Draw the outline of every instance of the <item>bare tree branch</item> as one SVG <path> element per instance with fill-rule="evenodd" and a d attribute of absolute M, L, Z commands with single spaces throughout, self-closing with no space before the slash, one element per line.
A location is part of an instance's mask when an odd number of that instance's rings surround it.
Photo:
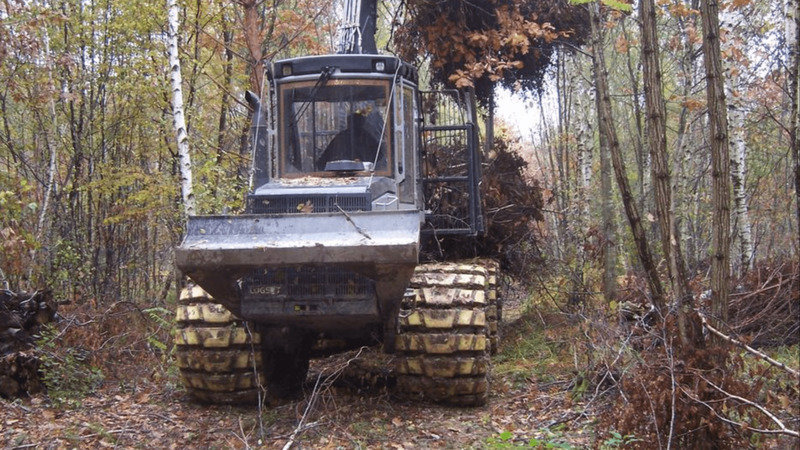
<path fill-rule="evenodd" d="M 746 350 L 748 352 L 766 361 L 772 365 L 780 368 L 786 371 L 796 377 L 800 377 L 800 372 L 797 370 L 789 367 L 785 364 L 777 361 L 771 358 L 767 355 L 731 337 L 724 334 L 710 325 L 703 314 L 698 311 L 698 315 L 700 316 L 702 323 L 710 332 L 726 341 Z"/>
<path fill-rule="evenodd" d="M 753 407 L 757 409 L 772 420 L 775 424 L 779 426 L 783 434 L 800 438 L 800 432 L 786 428 L 782 421 L 764 407 L 756 403 L 739 396 L 729 393 L 706 378 L 700 375 L 701 378 L 708 383 L 708 384 L 729 397 Z M 778 431 L 777 429 L 772 431 Z"/>

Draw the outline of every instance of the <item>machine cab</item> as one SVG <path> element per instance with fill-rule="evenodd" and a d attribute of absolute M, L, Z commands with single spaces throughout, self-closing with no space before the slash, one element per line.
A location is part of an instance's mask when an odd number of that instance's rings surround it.
<path fill-rule="evenodd" d="M 417 71 L 393 56 L 369 55 L 324 55 L 283 60 L 274 63 L 269 74 L 270 85 L 268 103 L 262 106 L 257 102 L 253 133 L 255 145 L 253 191 L 248 200 L 249 213 L 324 212 L 374 210 L 420 209 L 421 197 L 418 193 L 418 152 Z"/>

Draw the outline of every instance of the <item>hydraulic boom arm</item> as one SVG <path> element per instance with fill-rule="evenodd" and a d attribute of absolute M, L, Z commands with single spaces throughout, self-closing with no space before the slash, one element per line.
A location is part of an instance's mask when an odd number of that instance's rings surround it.
<path fill-rule="evenodd" d="M 343 24 L 339 52 L 345 54 L 378 54 L 375 40 L 375 36 L 377 15 L 377 0 L 345 0 L 344 5 L 345 19 Z"/>

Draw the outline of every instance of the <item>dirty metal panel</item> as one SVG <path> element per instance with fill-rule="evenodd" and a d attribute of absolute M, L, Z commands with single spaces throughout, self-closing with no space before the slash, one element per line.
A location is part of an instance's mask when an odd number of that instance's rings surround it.
<path fill-rule="evenodd" d="M 182 244 L 176 250 L 176 261 L 178 268 L 184 271 L 205 270 L 219 270 L 225 268 L 251 268 L 303 264 L 349 264 L 358 263 L 385 264 L 417 263 L 420 222 L 420 213 L 415 211 L 382 211 L 378 212 L 365 212 L 274 215 L 204 216 L 190 217 L 187 226 L 187 234 Z"/>

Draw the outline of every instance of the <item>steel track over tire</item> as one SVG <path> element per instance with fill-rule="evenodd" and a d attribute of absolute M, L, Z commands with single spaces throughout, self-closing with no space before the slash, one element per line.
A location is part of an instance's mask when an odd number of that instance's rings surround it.
<path fill-rule="evenodd" d="M 411 282 L 411 286 L 402 302 L 398 322 L 398 333 L 395 340 L 397 385 L 398 393 L 408 397 L 455 405 L 474 406 L 485 404 L 488 397 L 491 362 L 489 356 L 489 304 L 487 295 L 488 271 L 478 264 L 435 263 L 418 266 Z"/>
<path fill-rule="evenodd" d="M 486 296 L 488 306 L 486 310 L 486 322 L 488 329 L 488 335 L 490 354 L 495 355 L 499 350 L 501 343 L 500 323 L 502 322 L 502 300 L 498 286 L 498 282 L 500 267 L 499 262 L 493 259 L 485 259 L 474 263 L 433 263 L 424 265 L 424 270 L 434 273 L 444 273 L 468 275 L 484 275 L 486 278 Z"/>
<path fill-rule="evenodd" d="M 260 336 L 251 325 L 248 329 L 242 321 L 223 306 L 215 302 L 211 296 L 198 286 L 190 286 L 182 290 L 176 310 L 176 331 L 175 335 L 176 355 L 175 360 L 180 372 L 181 381 L 192 398 L 203 403 L 222 404 L 237 404 L 256 403 L 263 380 L 262 354 L 260 347 Z"/>
<path fill-rule="evenodd" d="M 501 335 L 500 324 L 502 321 L 502 299 L 498 288 L 499 264 L 496 260 L 489 260 L 484 262 L 486 268 L 488 272 L 487 289 L 487 294 L 489 305 L 487 316 L 490 346 L 490 354 L 495 355 L 499 350 L 501 343 Z"/>

